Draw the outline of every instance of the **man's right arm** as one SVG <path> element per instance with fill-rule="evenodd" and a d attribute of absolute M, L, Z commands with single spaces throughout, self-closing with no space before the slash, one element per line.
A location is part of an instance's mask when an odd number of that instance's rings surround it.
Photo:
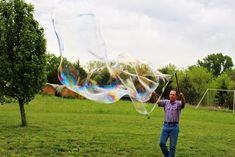
<path fill-rule="evenodd" d="M 159 107 L 165 107 L 165 100 L 159 100 L 157 103 Z"/>

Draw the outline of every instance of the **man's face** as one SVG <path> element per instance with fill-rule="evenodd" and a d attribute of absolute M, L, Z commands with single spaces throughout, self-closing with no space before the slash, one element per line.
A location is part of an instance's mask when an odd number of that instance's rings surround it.
<path fill-rule="evenodd" d="M 174 91 L 172 90 L 169 95 L 169 98 L 171 102 L 176 100 L 177 96 L 176 95 L 176 91 Z"/>

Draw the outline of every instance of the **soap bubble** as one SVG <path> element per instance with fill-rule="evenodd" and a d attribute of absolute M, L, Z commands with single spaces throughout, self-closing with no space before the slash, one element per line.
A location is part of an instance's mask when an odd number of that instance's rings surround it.
<path fill-rule="evenodd" d="M 160 98 L 171 76 L 162 74 L 158 71 L 150 64 L 141 60 L 138 60 L 131 56 L 122 53 L 115 56 L 107 52 L 106 44 L 100 31 L 99 24 L 96 15 L 88 5 L 83 0 L 74 1 L 68 0 L 60 1 L 54 10 L 52 21 L 57 40 L 61 57 L 61 62 L 58 71 L 58 76 L 61 83 L 77 93 L 88 99 L 99 102 L 108 103 L 113 103 L 121 99 L 130 99 L 133 103 L 135 108 L 139 113 L 147 115 L 152 112 L 156 105 L 157 100 Z M 146 103 L 150 101 L 153 103 Z"/>

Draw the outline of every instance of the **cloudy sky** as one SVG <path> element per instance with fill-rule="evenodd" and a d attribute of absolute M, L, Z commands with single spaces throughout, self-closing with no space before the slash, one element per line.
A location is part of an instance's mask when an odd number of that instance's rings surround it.
<path fill-rule="evenodd" d="M 173 64 L 179 67 L 186 67 L 196 63 L 198 59 L 201 59 L 211 53 L 220 52 L 231 57 L 235 63 L 235 1 L 227 0 L 141 0 L 86 0 L 86 2 L 98 18 L 101 32 L 103 37 L 106 42 L 108 53 L 114 52 L 123 53 L 127 53 L 134 57 L 143 59 L 159 67 L 169 64 Z M 50 19 L 51 15 L 51 11 L 55 5 L 58 5 L 57 0 L 52 1 L 44 0 L 25 0 L 35 5 L 35 16 L 45 29 L 46 36 L 48 40 L 48 51 L 52 52 L 59 56 L 57 44 Z M 67 0 L 67 3 L 76 4 L 77 0 Z M 65 12 L 69 11 L 65 6 L 61 5 Z"/>

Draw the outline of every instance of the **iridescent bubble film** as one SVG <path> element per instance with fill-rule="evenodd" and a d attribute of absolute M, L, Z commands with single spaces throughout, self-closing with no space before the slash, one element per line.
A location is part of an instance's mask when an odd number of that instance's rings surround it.
<path fill-rule="evenodd" d="M 121 99 L 130 99 L 133 103 L 135 108 L 139 113 L 147 115 L 152 112 L 156 105 L 157 100 L 160 98 L 171 76 L 162 74 L 152 66 L 146 62 L 138 60 L 131 56 L 122 53 L 115 55 L 107 51 L 105 40 L 103 38 L 99 27 L 99 23 L 95 13 L 92 10 L 85 2 L 81 0 L 70 2 L 70 0 L 59 1 L 59 4 L 54 9 L 52 21 L 60 52 L 61 58 L 61 62 L 58 71 L 58 76 L 61 83 L 77 93 L 91 100 L 104 103 L 113 103 Z"/>

